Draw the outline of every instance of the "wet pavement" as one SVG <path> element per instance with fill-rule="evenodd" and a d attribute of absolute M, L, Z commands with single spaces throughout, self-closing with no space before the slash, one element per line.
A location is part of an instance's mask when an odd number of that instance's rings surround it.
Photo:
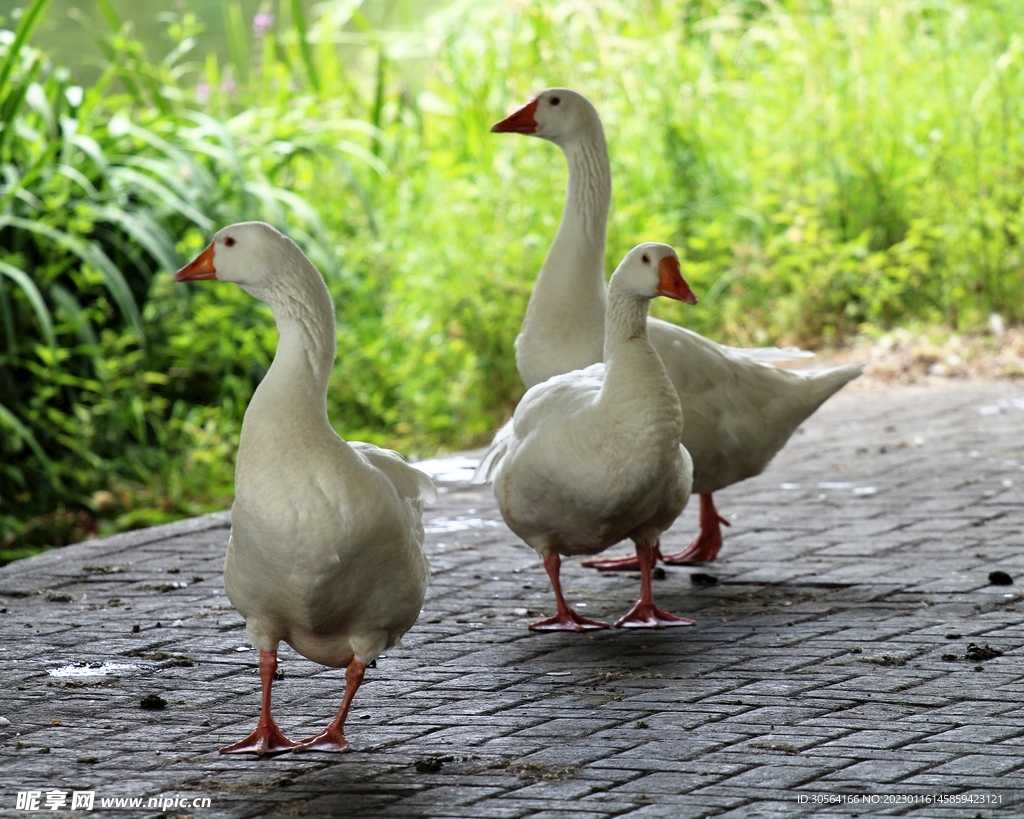
<path fill-rule="evenodd" d="M 216 749 L 249 733 L 259 712 L 257 658 L 224 594 L 221 573 L 229 523 L 224 513 L 68 547 L 0 569 L 0 816 L 71 813 L 98 815 L 228 817 L 290 816 L 543 818 L 876 815 L 1012 817 L 1024 815 L 1024 614 L 1020 600 L 1024 571 L 1024 384 L 963 382 L 943 387 L 843 391 L 808 422 L 763 475 L 716 495 L 719 510 L 733 521 L 718 561 L 699 567 L 669 567 L 654 588 L 660 606 L 699 621 L 690 629 L 534 635 L 525 625 L 554 607 L 540 560 L 503 526 L 488 489 L 465 484 L 467 460 L 432 463 L 443 493 L 425 516 L 433 580 L 422 617 L 404 641 L 369 670 L 347 725 L 353 752 L 342 756 L 288 754 L 271 759 L 222 757 Z M 275 716 L 286 734 L 299 739 L 324 727 L 340 704 L 345 672 L 321 668 L 282 647 L 283 679 L 274 685 Z M 598 574 L 566 560 L 562 577 L 568 600 L 584 614 L 609 620 L 627 611 L 638 591 L 637 574 Z M 665 553 L 684 547 L 695 531 L 696 502 L 665 537 Z M 134 800 L 141 808 L 115 807 L 110 800 Z"/>

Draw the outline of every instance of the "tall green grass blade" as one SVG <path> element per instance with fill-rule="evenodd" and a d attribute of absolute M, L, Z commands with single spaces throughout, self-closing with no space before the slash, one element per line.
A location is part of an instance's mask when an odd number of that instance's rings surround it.
<path fill-rule="evenodd" d="M 39 462 L 43 466 L 53 485 L 59 485 L 54 464 L 45 452 L 31 431 L 14 413 L 0 402 L 0 425 L 6 426 L 32 450 Z"/>
<path fill-rule="evenodd" d="M 100 391 L 107 395 L 111 394 L 110 384 L 104 367 L 102 354 L 100 350 L 99 339 L 88 315 L 76 298 L 64 288 L 54 284 L 50 289 L 50 297 L 57 306 L 68 314 L 79 340 L 92 366 L 92 372 L 100 386 Z"/>
<path fill-rule="evenodd" d="M 10 77 L 21 55 L 21 51 L 37 25 L 50 0 L 34 0 L 23 13 L 15 33 L 15 38 L 8 48 L 0 65 L 0 101 L 7 96 Z"/>
<path fill-rule="evenodd" d="M 58 164 L 54 169 L 54 173 L 66 177 L 80 187 L 85 196 L 90 199 L 94 199 L 99 197 L 99 192 L 92 182 L 83 173 L 73 166 L 66 164 Z"/>
<path fill-rule="evenodd" d="M 199 174 L 200 169 L 198 165 L 182 147 L 162 136 L 151 129 L 136 125 L 126 120 L 122 120 L 118 128 L 124 128 L 125 132 L 145 143 L 163 154 L 174 163 L 187 168 L 189 172 Z M 131 157 L 121 157 L 121 162 L 139 161 L 133 156 Z M 176 169 L 180 172 L 181 168 Z"/>
<path fill-rule="evenodd" d="M 55 111 L 42 86 L 34 80 L 26 84 L 25 103 L 29 110 L 41 116 L 45 120 L 47 132 L 52 135 L 56 127 Z"/>
<path fill-rule="evenodd" d="M 195 128 L 182 131 L 181 136 L 188 149 L 194 153 L 207 156 L 220 167 L 229 169 L 233 177 L 240 179 L 244 174 L 242 163 L 231 131 L 222 121 L 201 112 L 189 112 L 184 115 L 186 119 L 196 123 Z M 215 184 L 213 178 L 207 174 L 206 178 L 211 187 Z"/>
<path fill-rule="evenodd" d="M 261 201 L 267 211 L 275 216 L 275 220 L 282 224 L 287 221 L 286 214 L 292 214 L 300 223 L 311 226 L 315 232 L 322 235 L 325 231 L 319 214 L 315 208 L 299 195 L 285 189 L 277 187 L 265 182 L 248 182 L 245 187 L 246 191 Z"/>
<path fill-rule="evenodd" d="M 61 142 L 52 142 L 36 160 L 28 170 L 17 179 L 16 183 L 9 185 L 0 197 L 0 213 L 4 212 L 20 190 L 27 188 L 47 170 L 52 170 L 52 161 L 57 153 L 61 148 Z"/>
<path fill-rule="evenodd" d="M 75 146 L 93 160 L 100 171 L 105 171 L 108 165 L 108 161 L 103 149 L 95 139 L 88 135 L 79 133 L 65 133 L 66 151 Z M 69 156 L 65 156 L 64 161 L 70 164 L 74 159 Z"/>
<path fill-rule="evenodd" d="M 11 307 L 11 303 L 7 293 L 7 288 L 2 278 L 0 278 L 0 319 L 3 325 L 7 354 L 12 357 L 16 354 L 17 346 L 17 335 L 13 311 Z"/>
<path fill-rule="evenodd" d="M 329 22 L 331 32 L 342 32 L 352 20 L 353 16 L 363 4 L 364 0 L 330 0 L 321 5 L 321 14 Z"/>
<path fill-rule="evenodd" d="M 386 68 L 387 61 L 385 49 L 382 44 L 377 50 L 377 64 L 374 102 L 371 115 L 371 123 L 378 132 L 382 129 L 382 116 L 385 98 Z M 379 158 L 383 147 L 382 140 L 378 138 L 374 142 L 372 148 L 373 155 Z"/>
<path fill-rule="evenodd" d="M 146 173 L 171 195 L 198 199 L 195 187 L 194 177 L 203 175 L 192 172 L 198 170 L 194 160 L 183 151 L 175 149 L 170 156 L 164 157 L 125 154 L 117 158 L 120 164 L 109 172 L 112 174 L 127 168 Z M 202 190 L 202 194 L 210 191 Z"/>
<path fill-rule="evenodd" d="M 145 335 L 138 306 L 129 286 L 122 273 L 111 261 L 101 248 L 92 243 L 42 223 L 3 214 L 0 218 L 0 228 L 10 226 L 46 238 L 77 256 L 80 260 L 90 265 L 100 273 L 108 290 L 140 344 L 145 344 Z"/>
<path fill-rule="evenodd" d="M 196 39 L 193 37 L 187 37 L 179 43 L 169 52 L 165 55 L 160 64 L 163 68 L 173 72 L 175 68 L 181 60 L 194 50 L 196 46 Z"/>
<path fill-rule="evenodd" d="M 109 0 L 94 0 L 95 5 L 112 33 L 117 33 L 121 31 L 123 27 L 123 21 Z"/>
<path fill-rule="evenodd" d="M 390 173 L 390 169 L 376 153 L 354 142 L 338 139 L 331 147 L 333 153 L 344 153 L 359 160 L 374 170 L 379 176 L 384 176 Z M 379 136 L 374 145 L 380 145 Z"/>
<path fill-rule="evenodd" d="M 133 74 L 122 69 L 122 56 L 114 46 L 111 41 L 113 35 L 106 35 L 94 31 L 94 41 L 101 52 L 106 62 L 106 66 L 100 78 L 96 84 L 96 88 L 106 91 L 114 80 L 120 80 L 129 94 L 134 104 L 139 107 L 145 107 L 147 103 L 146 96 Z M 80 20 L 89 21 L 86 17 L 80 13 L 76 15 L 76 9 L 72 9 L 68 15 Z"/>
<path fill-rule="evenodd" d="M 110 175 L 111 186 L 132 192 L 137 195 L 145 193 L 152 195 L 152 204 L 158 206 L 162 205 L 169 210 L 179 213 L 191 222 L 207 230 L 213 228 L 213 222 L 202 212 L 181 197 L 171 191 L 167 185 L 149 175 L 129 166 L 111 168 Z M 135 163 L 141 161 L 125 158 L 125 161 Z"/>
<path fill-rule="evenodd" d="M 155 271 L 149 257 L 127 236 L 117 229 L 117 226 L 99 220 L 94 226 L 91 237 L 96 242 L 104 248 L 108 255 L 113 257 L 119 268 L 131 270 L 134 279 L 149 284 Z"/>
<path fill-rule="evenodd" d="M 50 296 L 54 303 L 66 312 L 74 325 L 76 333 L 83 344 L 94 348 L 99 345 L 99 339 L 92 324 L 87 315 L 75 297 L 67 290 L 59 284 L 53 284 L 50 289 Z"/>
<path fill-rule="evenodd" d="M 5 97 L 0 105 L 0 120 L 6 123 L 12 123 L 16 121 L 27 96 L 28 91 L 39 72 L 41 65 L 41 61 L 37 59 L 32 61 L 29 69 L 19 86 Z M 11 127 L 0 128 L 0 151 L 2 151 L 9 140 L 14 138 Z"/>
<path fill-rule="evenodd" d="M 235 0 L 224 5 L 224 23 L 230 59 L 235 71 L 237 79 L 241 82 L 247 82 L 250 74 L 251 59 L 249 51 L 247 32 L 240 3 Z"/>
<path fill-rule="evenodd" d="M 0 274 L 9 278 L 20 288 L 31 305 L 36 315 L 45 338 L 49 346 L 55 350 L 57 346 L 51 315 L 43 297 L 38 288 L 26 272 L 6 262 L 0 261 Z"/>
<path fill-rule="evenodd" d="M 298 38 L 299 46 L 309 83 L 315 92 L 319 94 L 321 89 L 319 76 L 310 45 L 308 30 L 303 0 L 291 0 L 291 8 L 293 20 Z"/>
<path fill-rule="evenodd" d="M 133 239 L 151 255 L 164 270 L 173 271 L 180 267 L 181 260 L 175 249 L 172 239 L 153 217 L 144 212 L 132 212 L 110 207 L 100 207 L 95 210 L 95 214 L 99 219 L 121 228 L 125 234 Z"/>

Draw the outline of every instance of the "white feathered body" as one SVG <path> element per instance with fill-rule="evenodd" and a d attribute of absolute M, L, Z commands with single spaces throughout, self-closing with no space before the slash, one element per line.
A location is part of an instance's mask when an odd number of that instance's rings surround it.
<path fill-rule="evenodd" d="M 762 362 L 774 358 L 763 353 L 722 346 L 680 326 L 649 318 L 648 333 L 680 398 L 686 423 L 681 440 L 694 459 L 694 493 L 711 493 L 761 473 L 786 443 L 799 425 L 836 391 L 863 372 L 860 365 L 804 371 L 783 370 Z M 793 358 L 787 351 L 776 350 L 777 358 Z"/>
<path fill-rule="evenodd" d="M 644 334 L 616 344 L 608 365 L 600 364 L 554 377 L 526 392 L 511 421 L 500 430 L 481 466 L 493 481 L 495 496 L 508 527 L 544 556 L 554 550 L 563 555 L 595 554 L 626 538 L 654 541 L 676 519 L 687 503 L 691 489 L 693 465 L 690 456 L 679 443 L 684 420 L 674 388 Z"/>
<path fill-rule="evenodd" d="M 344 442 L 329 425 L 325 403 L 326 381 L 334 356 L 333 306 L 320 276 L 310 264 L 303 280 L 310 290 L 299 298 L 267 297 L 281 328 L 281 340 L 273 365 L 256 391 L 245 415 L 236 466 L 236 495 L 232 511 L 232 532 L 225 568 L 225 590 L 231 602 L 246 620 L 248 637 L 258 649 L 272 650 L 283 640 L 310 660 L 333 667 L 345 666 L 354 658 L 368 664 L 399 639 L 418 619 L 429 578 L 429 565 L 422 548 L 424 534 L 421 519 L 424 501 L 436 497 L 429 477 L 410 466 L 396 453 L 366 444 Z"/>

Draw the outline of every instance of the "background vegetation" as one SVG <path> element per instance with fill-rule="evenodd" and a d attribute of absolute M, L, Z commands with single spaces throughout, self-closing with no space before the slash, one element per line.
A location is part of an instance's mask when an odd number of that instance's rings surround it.
<path fill-rule="evenodd" d="M 487 133 L 490 124 L 545 85 L 569 85 L 588 95 L 601 111 L 611 147 L 615 189 L 607 258 L 609 269 L 637 240 L 670 240 L 686 253 L 685 274 L 703 300 L 697 309 L 661 308 L 666 316 L 730 343 L 832 343 L 913 320 L 969 330 L 997 311 L 1010 323 L 1022 319 L 1021 237 L 1024 160 L 1021 120 L 1024 8 L 1014 0 L 722 0 L 450 2 L 418 20 L 414 3 L 328 0 L 308 14 L 300 0 L 278 0 L 249 20 L 237 3 L 223 4 L 229 59 L 194 51 L 203 22 L 185 10 L 166 16 L 166 47 L 146 50 L 107 0 L 95 0 L 106 29 L 95 34 L 104 55 L 99 79 L 84 88 L 29 41 L 48 0 L 33 0 L 0 37 L 0 562 L 55 543 L 223 507 L 230 501 L 234 449 L 245 405 L 272 357 L 277 337 L 268 310 L 233 286 L 175 286 L 169 275 L 225 223 L 265 218 L 296 238 L 322 270 L 337 301 L 340 355 L 329 395 L 331 420 L 345 436 L 390 444 L 413 456 L 477 443 L 504 418 L 521 392 L 511 347 L 536 272 L 558 223 L 566 172 L 557 148 L 540 141 Z"/>

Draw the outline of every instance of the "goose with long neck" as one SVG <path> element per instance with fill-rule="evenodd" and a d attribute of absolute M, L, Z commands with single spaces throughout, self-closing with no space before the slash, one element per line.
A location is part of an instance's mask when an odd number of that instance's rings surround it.
<path fill-rule="evenodd" d="M 730 525 L 715 509 L 712 493 L 762 472 L 800 424 L 830 396 L 863 371 L 858 365 L 814 371 L 785 371 L 764 363 L 806 357 L 802 351 L 776 348 L 740 349 L 720 345 L 675 325 L 649 317 L 648 335 L 677 391 L 687 420 L 681 441 L 695 460 L 693 489 L 701 498 L 700 530 L 691 544 L 679 553 L 658 557 L 669 563 L 696 563 L 714 560 L 722 544 L 721 524 Z M 551 140 L 563 150 L 569 165 L 569 180 L 561 225 L 536 282 L 516 344 L 516 363 L 526 388 L 560 373 L 600 361 L 604 323 L 600 307 L 604 286 L 604 257 L 606 226 L 611 193 L 611 174 L 603 128 L 597 111 L 585 97 L 567 88 L 550 88 L 492 127 L 492 132 L 525 134 Z M 636 558 L 593 560 L 584 564 L 603 569 L 637 569 Z M 488 480 L 487 464 L 483 462 L 475 480 Z"/>
<path fill-rule="evenodd" d="M 578 630 L 609 627 L 604 623 L 582 617 L 566 604 L 560 583 L 561 556 L 594 555 L 627 538 L 633 540 L 642 575 L 640 599 L 615 626 L 641 628 L 693 625 L 693 621 L 664 612 L 653 603 L 650 580 L 657 540 L 683 510 L 691 492 L 692 460 L 680 441 L 685 422 L 679 399 L 661 361 L 648 340 L 646 318 L 649 301 L 659 294 L 694 304 L 696 299 L 682 278 L 676 253 L 666 245 L 650 243 L 633 248 L 618 267 L 609 286 L 603 342 L 604 362 L 550 378 L 527 391 L 510 422 L 501 430 L 483 459 L 493 466 L 493 491 L 506 524 L 542 557 L 556 598 L 556 615 L 531 624 L 532 630 Z"/>
<path fill-rule="evenodd" d="M 582 97 L 564 97 L 551 93 L 542 104 L 558 111 L 558 116 L 549 118 L 537 131 L 561 146 L 570 165 L 563 219 L 536 281 L 515 347 L 517 368 L 527 388 L 558 374 L 585 367 L 602 360 L 606 296 L 604 273 L 604 253 L 611 192 L 611 177 L 608 154 L 601 122 L 591 104 Z M 551 350 L 558 350 L 557 360 L 552 357 Z"/>
<path fill-rule="evenodd" d="M 422 505 L 435 497 L 432 481 L 393 452 L 362 443 L 345 441 L 330 427 L 325 396 L 336 353 L 335 319 L 332 300 L 319 272 L 292 241 L 265 223 L 247 222 L 223 228 L 199 256 L 175 275 L 177 281 L 215 280 L 233 282 L 270 307 L 281 333 L 276 356 L 245 412 L 238 452 L 232 526 L 224 572 L 226 595 L 245 620 L 248 639 L 258 650 L 263 702 L 257 727 L 248 738 L 221 749 L 221 753 L 277 754 L 292 750 L 342 752 L 350 748 L 344 734 L 344 721 L 367 668 L 415 623 L 424 598 L 430 571 L 423 550 Z M 297 744 L 285 737 L 271 715 L 271 693 L 279 645 L 283 640 L 308 659 L 328 666 L 346 668 L 346 686 L 341 708 L 325 730 Z"/>

